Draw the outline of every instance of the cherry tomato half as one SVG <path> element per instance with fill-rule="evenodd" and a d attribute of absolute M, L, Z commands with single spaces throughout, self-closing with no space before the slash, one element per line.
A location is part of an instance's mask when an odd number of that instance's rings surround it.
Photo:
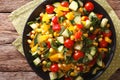
<path fill-rule="evenodd" d="M 83 25 L 81 24 L 77 24 L 77 28 L 82 29 L 83 27 Z"/>
<path fill-rule="evenodd" d="M 54 32 L 55 31 L 60 31 L 61 29 L 61 28 L 60 24 L 53 24 L 52 28 Z"/>
<path fill-rule="evenodd" d="M 66 39 L 64 43 L 64 46 L 67 48 L 72 48 L 74 44 L 74 41 L 70 39 Z"/>
<path fill-rule="evenodd" d="M 52 66 L 51 64 L 50 71 L 54 72 L 58 72 L 59 69 L 58 64 L 53 64 Z"/>
<path fill-rule="evenodd" d="M 64 1 L 60 4 L 64 7 L 68 7 L 69 6 L 69 2 L 68 1 Z"/>
<path fill-rule="evenodd" d="M 81 51 L 75 51 L 75 53 L 73 55 L 74 60 L 79 60 L 79 59 L 84 57 L 84 53 Z"/>
<path fill-rule="evenodd" d="M 108 43 L 103 39 L 99 44 L 100 47 L 103 48 L 104 48 L 108 46 Z"/>
<path fill-rule="evenodd" d="M 55 16 L 52 18 L 52 22 L 55 24 L 57 24 L 59 20 L 57 16 Z"/>
<path fill-rule="evenodd" d="M 54 7 L 51 5 L 47 5 L 46 7 L 46 11 L 48 14 L 52 14 L 54 11 Z"/>
<path fill-rule="evenodd" d="M 94 4 L 91 2 L 87 2 L 85 5 L 85 9 L 90 12 L 91 11 L 95 10 L 94 9 Z"/>

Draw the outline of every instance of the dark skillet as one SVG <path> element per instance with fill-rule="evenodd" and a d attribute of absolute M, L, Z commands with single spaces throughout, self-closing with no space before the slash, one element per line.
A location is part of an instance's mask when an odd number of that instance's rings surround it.
<path fill-rule="evenodd" d="M 25 56 L 29 64 L 34 71 L 42 78 L 44 79 L 42 80 L 50 80 L 49 77 L 49 76 L 48 72 L 43 72 L 41 68 L 39 67 L 35 67 L 33 63 L 33 57 L 32 57 L 30 52 L 28 51 L 30 50 L 29 45 L 27 42 L 27 39 L 30 37 L 27 37 L 27 35 L 32 29 L 26 24 L 30 21 L 34 21 L 36 17 L 38 17 L 41 12 L 45 11 L 45 7 L 47 4 L 51 4 L 57 1 L 63 1 L 61 0 L 47 0 L 39 4 L 39 6 L 37 6 L 29 17 L 27 21 L 24 29 L 23 35 L 22 39 L 23 41 L 22 45 L 23 43 L 23 47 L 25 55 Z M 97 3 L 94 1 L 91 2 L 93 2 L 95 6 L 95 8 L 94 12 L 102 13 L 105 17 L 109 19 L 109 22 L 111 26 L 110 28 L 112 31 L 112 37 L 111 37 L 113 41 L 112 44 L 108 45 L 112 48 L 111 49 L 109 53 L 109 55 L 107 55 L 107 56 L 104 60 L 104 61 L 106 65 L 107 66 L 103 69 L 99 71 L 94 75 L 93 76 L 91 72 L 90 72 L 83 75 L 84 79 L 87 80 L 95 80 L 107 69 L 111 62 L 113 58 L 115 50 L 116 44 L 116 35 L 113 23 L 107 12 Z M 89 1 L 90 1 L 92 0 L 86 0 L 86 1 L 83 0 L 84 2 Z M 62 78 L 61 80 L 63 80 Z"/>

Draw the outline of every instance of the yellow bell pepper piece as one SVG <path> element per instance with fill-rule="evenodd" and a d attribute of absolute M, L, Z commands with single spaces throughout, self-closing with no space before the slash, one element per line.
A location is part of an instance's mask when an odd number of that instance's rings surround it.
<path fill-rule="evenodd" d="M 47 13 L 45 13 L 44 15 L 43 13 L 42 20 L 44 22 L 49 23 L 50 21 L 50 19 Z"/>
<path fill-rule="evenodd" d="M 112 41 L 109 37 L 105 37 L 105 41 L 109 43 L 112 43 Z"/>
<path fill-rule="evenodd" d="M 46 41 L 49 37 L 49 35 L 39 35 L 38 38 L 38 43 L 40 43 Z"/>
<path fill-rule="evenodd" d="M 86 27 L 86 21 L 81 21 L 84 27 L 85 25 Z"/>
<path fill-rule="evenodd" d="M 69 8 L 68 7 L 64 7 L 60 5 L 60 6 L 57 7 L 58 10 L 65 11 L 69 11 Z"/>
<path fill-rule="evenodd" d="M 69 20 L 73 20 L 74 18 L 75 17 L 73 12 L 70 12 L 66 14 L 65 17 Z"/>
<path fill-rule="evenodd" d="M 31 48 L 32 53 L 36 52 L 38 47 L 38 44 L 35 45 L 35 46 Z"/>
<path fill-rule="evenodd" d="M 47 23 L 42 23 L 44 24 L 41 26 L 42 31 L 47 32 L 49 30 L 50 26 L 50 25 L 45 24 Z"/>
<path fill-rule="evenodd" d="M 103 52 L 108 52 L 108 49 L 106 48 L 98 48 L 99 53 L 100 52 L 105 51 Z"/>
<path fill-rule="evenodd" d="M 58 62 L 59 60 L 63 60 L 64 58 L 63 54 L 61 53 L 58 53 L 54 54 L 48 58 L 52 61 Z"/>
<path fill-rule="evenodd" d="M 60 10 L 56 8 L 55 7 L 54 12 L 57 14 L 55 15 L 59 17 L 63 16 L 64 13 Z"/>
<path fill-rule="evenodd" d="M 69 26 L 71 27 L 68 27 L 69 32 L 70 31 L 74 31 L 74 27 L 73 26 Z"/>

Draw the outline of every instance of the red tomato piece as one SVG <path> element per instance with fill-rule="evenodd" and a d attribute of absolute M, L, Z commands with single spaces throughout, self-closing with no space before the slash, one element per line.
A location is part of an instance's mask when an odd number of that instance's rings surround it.
<path fill-rule="evenodd" d="M 51 48 L 51 45 L 49 41 L 47 41 L 47 47 L 50 48 Z"/>
<path fill-rule="evenodd" d="M 50 71 L 54 72 L 58 72 L 59 69 L 58 64 L 53 64 L 52 66 L 51 64 Z"/>
<path fill-rule="evenodd" d="M 47 5 L 46 7 L 46 11 L 48 14 L 52 14 L 54 11 L 54 7 L 51 5 Z"/>
<path fill-rule="evenodd" d="M 64 1 L 60 4 L 64 7 L 68 7 L 69 6 L 69 2 L 68 1 Z"/>
<path fill-rule="evenodd" d="M 87 2 L 85 5 L 85 9 L 90 12 L 91 11 L 95 10 L 94 9 L 94 4 L 91 2 Z"/>
<path fill-rule="evenodd" d="M 67 48 L 72 48 L 74 44 L 74 41 L 70 39 L 66 39 L 64 43 L 64 46 Z"/>
<path fill-rule="evenodd" d="M 112 35 L 112 31 L 107 31 L 109 32 L 103 32 L 103 36 L 106 37 L 111 37 Z"/>
<path fill-rule="evenodd" d="M 83 25 L 81 24 L 77 24 L 77 27 L 80 29 L 84 28 L 83 27 Z"/>
<path fill-rule="evenodd" d="M 57 16 L 55 16 L 52 18 L 52 22 L 55 24 L 57 24 L 59 20 Z"/>
<path fill-rule="evenodd" d="M 103 39 L 99 44 L 100 47 L 103 48 L 104 48 L 108 46 L 108 43 Z"/>
<path fill-rule="evenodd" d="M 54 32 L 55 31 L 60 31 L 61 29 L 61 28 L 60 24 L 53 24 L 52 28 Z"/>
<path fill-rule="evenodd" d="M 99 20 L 100 20 L 104 17 L 103 16 L 102 14 L 96 14 Z"/>
<path fill-rule="evenodd" d="M 80 31 L 78 32 L 76 32 L 75 35 L 75 40 L 77 40 L 81 39 L 82 35 L 82 32 Z"/>
<path fill-rule="evenodd" d="M 84 57 L 84 53 L 81 51 L 75 51 L 75 53 L 73 55 L 74 60 L 79 60 L 79 59 Z"/>

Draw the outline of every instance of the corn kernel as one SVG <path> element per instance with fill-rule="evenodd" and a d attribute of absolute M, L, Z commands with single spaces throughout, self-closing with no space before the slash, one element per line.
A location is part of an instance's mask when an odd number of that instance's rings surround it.
<path fill-rule="evenodd" d="M 35 31 L 33 29 L 31 33 L 34 34 L 35 34 Z"/>
<path fill-rule="evenodd" d="M 79 12 L 83 15 L 84 15 L 83 8 L 81 6 L 79 9 Z"/>
<path fill-rule="evenodd" d="M 43 29 L 36 29 L 36 33 L 37 31 L 38 33 L 43 31 L 41 30 Z"/>
<path fill-rule="evenodd" d="M 70 74 L 71 76 L 75 76 L 75 72 L 71 72 Z"/>
<path fill-rule="evenodd" d="M 66 64 L 61 64 L 65 67 L 66 67 Z"/>
<path fill-rule="evenodd" d="M 101 38 L 99 38 L 98 41 L 100 42 L 104 39 Z"/>
<path fill-rule="evenodd" d="M 54 52 L 54 49 L 52 48 L 50 48 L 49 52 L 52 53 Z"/>
<path fill-rule="evenodd" d="M 93 45 L 98 46 L 98 43 L 97 42 L 93 42 Z"/>
<path fill-rule="evenodd" d="M 27 41 L 30 45 L 32 41 L 29 39 Z"/>
<path fill-rule="evenodd" d="M 86 33 L 84 34 L 83 35 L 83 36 L 88 37 L 88 34 Z"/>
<path fill-rule="evenodd" d="M 48 63 L 45 61 L 43 61 L 42 64 L 45 65 Z"/>
<path fill-rule="evenodd" d="M 109 28 L 110 26 L 109 22 L 106 27 Z"/>
<path fill-rule="evenodd" d="M 30 36 L 31 38 L 32 39 L 36 36 L 33 34 Z"/>
<path fill-rule="evenodd" d="M 58 67 L 61 68 L 63 66 L 60 64 L 58 64 Z"/>
<path fill-rule="evenodd" d="M 74 40 L 75 38 L 74 34 L 73 36 L 72 34 L 70 37 L 71 40 Z"/>
<path fill-rule="evenodd" d="M 92 27 L 90 27 L 90 31 L 93 31 L 95 29 Z"/>
<path fill-rule="evenodd" d="M 54 32 L 54 37 L 56 37 L 60 35 L 56 32 Z"/>

